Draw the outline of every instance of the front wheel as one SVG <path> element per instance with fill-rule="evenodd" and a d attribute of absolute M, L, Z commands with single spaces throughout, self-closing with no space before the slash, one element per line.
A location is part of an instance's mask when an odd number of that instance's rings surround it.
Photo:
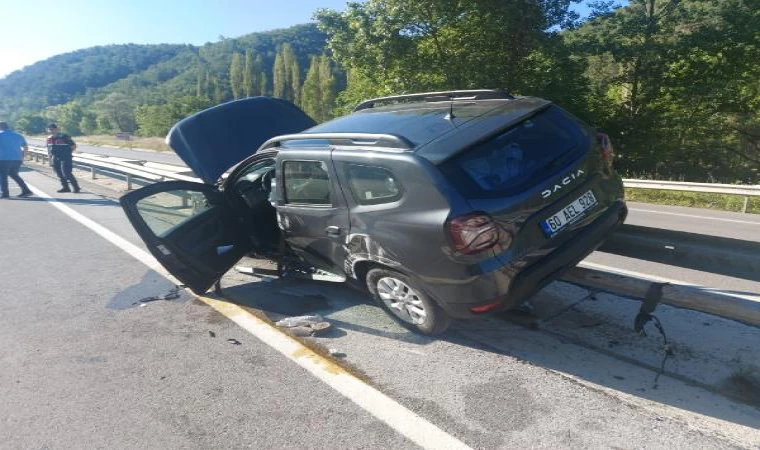
<path fill-rule="evenodd" d="M 374 298 L 394 319 L 411 330 L 425 335 L 434 335 L 439 334 L 446 330 L 450 323 L 450 318 L 438 305 L 421 290 L 411 278 L 399 272 L 377 268 L 369 271 L 367 275 L 367 287 Z"/>

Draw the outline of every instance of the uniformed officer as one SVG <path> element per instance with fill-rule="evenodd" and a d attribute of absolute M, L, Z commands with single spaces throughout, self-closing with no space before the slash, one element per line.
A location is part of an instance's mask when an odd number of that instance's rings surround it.
<path fill-rule="evenodd" d="M 72 153 L 76 148 L 76 144 L 69 135 L 59 132 L 57 125 L 52 123 L 47 127 L 50 134 L 47 139 L 47 145 L 48 153 L 51 158 L 54 169 L 62 185 L 62 189 L 58 190 L 59 193 L 72 192 L 76 193 L 80 192 L 80 187 L 72 172 Z M 68 185 L 71 184 L 71 189 Z"/>

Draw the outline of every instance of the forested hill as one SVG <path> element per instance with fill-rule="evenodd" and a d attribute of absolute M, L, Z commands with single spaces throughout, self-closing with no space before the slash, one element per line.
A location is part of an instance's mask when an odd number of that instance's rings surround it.
<path fill-rule="evenodd" d="M 94 47 L 54 56 L 12 73 L 0 80 L 0 109 L 10 112 L 14 110 L 29 111 L 36 111 L 48 106 L 65 103 L 86 93 L 88 89 L 100 88 L 133 74 L 139 73 L 163 61 L 168 61 L 184 51 L 190 51 L 191 47 L 183 45 L 145 45 L 127 44 Z"/>
<path fill-rule="evenodd" d="M 93 47 L 55 56 L 12 73 L 0 80 L 0 117 L 14 121 L 26 132 L 40 132 L 46 120 L 59 120 L 72 134 L 119 131 L 135 131 L 138 126 L 135 120 L 136 107 L 142 106 L 143 117 L 149 122 L 156 122 L 145 115 L 164 113 L 148 107 L 164 105 L 181 98 L 192 97 L 189 105 L 165 118 L 156 130 L 144 130 L 152 134 L 161 134 L 166 126 L 178 117 L 195 109 L 246 95 L 273 94 L 293 99 L 292 85 L 303 82 L 312 57 L 323 54 L 327 37 L 311 23 L 284 29 L 254 33 L 235 38 L 227 38 L 200 46 L 184 45 L 144 45 L 130 44 Z M 275 63 L 279 53 L 281 77 L 275 80 Z M 117 115 L 118 109 L 126 109 L 129 114 Z"/>

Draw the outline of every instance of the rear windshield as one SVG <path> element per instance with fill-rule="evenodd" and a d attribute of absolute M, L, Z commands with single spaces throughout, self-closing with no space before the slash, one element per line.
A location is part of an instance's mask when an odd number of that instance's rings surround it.
<path fill-rule="evenodd" d="M 441 165 L 441 169 L 466 197 L 475 198 L 508 195 L 534 183 L 565 167 L 582 154 L 588 143 L 587 131 L 577 122 L 557 107 L 551 107 L 527 119 L 494 138 L 476 145 Z"/>

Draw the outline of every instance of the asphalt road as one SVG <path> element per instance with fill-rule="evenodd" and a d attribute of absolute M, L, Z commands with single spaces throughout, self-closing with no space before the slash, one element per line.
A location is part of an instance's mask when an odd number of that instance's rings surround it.
<path fill-rule="evenodd" d="M 3 256 L 0 260 L 0 362 L 0 440 L 6 448 L 410 448 L 415 446 L 402 435 L 184 291 L 177 300 L 139 302 L 171 291 L 174 285 L 43 200 L 10 200 L 0 202 Z M 666 361 L 666 373 L 655 379 L 663 356 L 661 337 L 654 331 L 642 338 L 629 329 L 639 303 L 609 295 L 590 299 L 582 289 L 560 283 L 552 284 L 533 299 L 540 322 L 527 329 L 514 317 L 457 323 L 438 340 L 416 336 L 397 326 L 361 293 L 334 284 L 278 280 L 267 283 L 231 271 L 223 282 L 225 299 L 256 308 L 275 320 L 285 315 L 320 312 L 333 324 L 334 330 L 317 342 L 346 354 L 344 360 L 389 397 L 472 448 L 566 448 L 589 447 L 704 448 L 755 447 L 760 445 L 760 401 L 753 376 L 760 368 L 760 330 L 698 313 L 663 307 L 657 309 L 675 354 Z M 142 245 L 113 199 L 120 194 L 110 185 L 82 180 L 86 193 L 57 195 L 57 201 L 136 245 Z M 51 194 L 57 187 L 47 168 L 22 174 L 36 188 Z"/>

